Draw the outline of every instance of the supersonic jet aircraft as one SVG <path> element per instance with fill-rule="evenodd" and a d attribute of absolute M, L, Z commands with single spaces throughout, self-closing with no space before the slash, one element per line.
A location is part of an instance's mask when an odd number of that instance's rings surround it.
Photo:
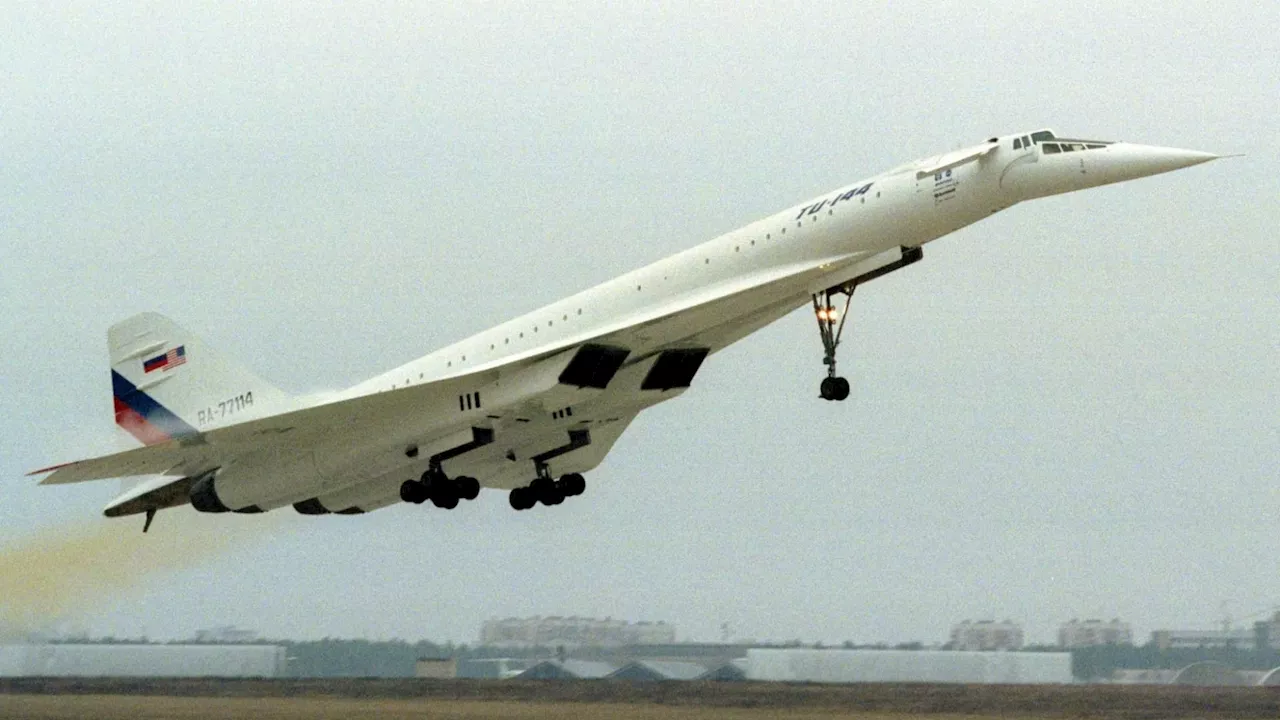
<path fill-rule="evenodd" d="M 509 490 L 509 504 L 517 510 L 562 502 L 585 491 L 584 473 L 596 467 L 639 412 L 685 392 L 707 357 L 801 307 L 813 306 L 827 366 L 819 397 L 839 401 L 849 396 L 849 383 L 837 373 L 836 356 L 852 294 L 857 286 L 922 259 L 922 245 L 1026 200 L 1163 173 L 1216 159 L 1214 154 L 1117 142 L 1060 138 L 1048 129 L 989 139 L 979 145 L 912 162 L 823 195 L 427 355 L 317 403 L 292 398 L 214 351 L 165 317 L 145 312 L 110 327 L 108 337 L 116 422 L 144 447 L 35 471 L 46 485 L 147 475 L 105 507 L 106 517 L 146 513 L 145 532 L 158 510 L 190 503 L 199 512 L 257 513 L 292 505 L 300 514 L 360 514 L 402 501 L 453 508 L 485 487 Z"/>

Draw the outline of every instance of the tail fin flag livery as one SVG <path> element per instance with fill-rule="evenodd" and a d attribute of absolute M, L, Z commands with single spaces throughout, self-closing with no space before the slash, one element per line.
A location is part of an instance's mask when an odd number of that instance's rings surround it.
<path fill-rule="evenodd" d="M 195 435 L 200 432 L 261 414 L 253 412 L 257 407 L 281 409 L 288 402 L 285 395 L 241 366 L 219 355 L 199 339 L 158 313 L 142 313 L 114 325 L 107 331 L 116 424 L 146 446 Z"/>
<path fill-rule="evenodd" d="M 142 447 L 35 471 L 49 485 L 113 478 L 143 478 L 105 508 L 107 517 L 146 514 L 145 529 L 160 509 L 189 504 L 199 512 L 259 513 L 289 506 L 306 515 L 364 513 L 403 501 L 451 509 L 487 488 L 506 490 L 513 510 L 558 504 L 586 490 L 584 474 L 598 466 L 630 423 L 648 407 L 679 397 L 692 385 L 705 359 L 801 307 L 813 306 L 825 369 L 818 397 L 835 402 L 848 398 L 851 384 L 838 374 L 836 360 L 851 296 L 858 286 L 922 260 L 924 245 L 1024 201 L 1183 169 L 1219 158 L 1209 153 L 1101 140 L 1068 139 L 1042 129 L 995 137 L 972 147 L 919 159 L 835 190 L 433 352 L 317 402 L 290 397 L 161 315 L 145 312 L 113 325 L 108 332 L 115 423 Z"/>

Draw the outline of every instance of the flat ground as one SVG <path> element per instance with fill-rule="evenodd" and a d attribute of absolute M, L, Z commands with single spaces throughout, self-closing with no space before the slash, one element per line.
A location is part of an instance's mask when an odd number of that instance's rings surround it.
<path fill-rule="evenodd" d="M 350 680 L 239 680 L 41 679 L 0 679 L 0 718 L 191 719 L 288 720 L 294 718 L 376 718 L 387 720 L 418 718 L 477 720 L 502 717 L 517 720 L 552 717 L 574 719 L 673 720 L 786 718 L 792 720 L 851 718 L 890 720 L 925 717 L 964 720 L 1024 718 L 1156 719 L 1161 718 L 1280 718 L 1280 688 L 1198 688 L 1159 686 L 979 686 L 904 684 L 829 685 L 766 683 L 633 683 L 601 681 Z"/>
<path fill-rule="evenodd" d="M 883 720 L 910 717 L 902 714 L 863 713 L 834 710 L 769 708 L 759 709 L 592 703 L 516 703 L 507 701 L 385 700 L 302 698 L 193 698 L 122 696 L 16 696 L 0 696 L 0 717 L 39 720 L 65 720 L 87 718 L 102 720 L 161 720 L 212 718 L 232 720 L 295 720 L 365 718 L 384 720 L 432 719 L 437 720 L 543 720 L 550 718 L 569 720 L 707 720 L 722 718 L 729 720 L 749 720 L 784 717 L 790 720 L 826 720 L 843 717 Z M 971 716 L 935 716 L 967 720 Z"/>

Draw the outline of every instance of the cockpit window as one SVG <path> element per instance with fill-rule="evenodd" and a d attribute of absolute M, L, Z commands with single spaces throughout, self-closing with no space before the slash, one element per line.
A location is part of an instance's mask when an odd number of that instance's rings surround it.
<path fill-rule="evenodd" d="M 1033 143 L 1039 143 L 1046 140 L 1052 140 L 1055 136 L 1050 130 L 1036 132 L 1031 134 L 1031 139 Z"/>
<path fill-rule="evenodd" d="M 1015 138 L 1013 142 L 1013 149 L 1017 150 L 1022 148 L 1022 138 Z"/>
<path fill-rule="evenodd" d="M 1102 149 L 1113 143 L 1106 141 L 1094 141 L 1058 139 L 1056 142 L 1050 142 L 1042 143 L 1040 146 L 1045 154 L 1065 153 L 1069 152 Z"/>

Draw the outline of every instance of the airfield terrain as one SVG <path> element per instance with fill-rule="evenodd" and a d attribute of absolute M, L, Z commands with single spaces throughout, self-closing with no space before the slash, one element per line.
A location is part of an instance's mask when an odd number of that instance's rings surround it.
<path fill-rule="evenodd" d="M 225 680 L 25 679 L 0 680 L 0 718 L 20 717 L 46 720 L 92 717 L 107 720 L 131 718 L 241 718 L 257 720 L 304 718 L 456 718 L 470 720 L 493 718 L 523 719 L 536 717 L 700 720 L 704 718 L 749 719 L 783 717 L 791 719 L 850 717 L 883 720 L 912 717 L 981 718 L 1280 718 L 1280 692 L 1273 688 L 1200 688 L 1165 686 L 982 686 L 903 684 L 833 685 L 687 682 L 635 683 L 600 681 L 456 681 L 343 679 L 325 680 Z"/>

